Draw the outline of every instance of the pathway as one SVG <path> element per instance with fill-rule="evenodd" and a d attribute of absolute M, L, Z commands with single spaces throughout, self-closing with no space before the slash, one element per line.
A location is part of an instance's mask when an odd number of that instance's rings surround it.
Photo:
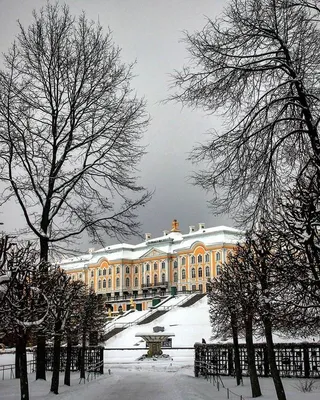
<path fill-rule="evenodd" d="M 91 400 L 131 400 L 135 399 L 148 400 L 212 400 L 215 390 L 210 384 L 202 379 L 197 379 L 192 376 L 192 370 L 188 369 L 181 369 L 177 371 L 154 371 L 138 370 L 134 369 L 130 370 L 119 370 L 115 369 L 110 377 L 106 376 L 106 380 L 100 380 L 101 385 L 106 384 L 106 390 L 104 394 L 100 394 L 96 397 L 91 396 Z"/>

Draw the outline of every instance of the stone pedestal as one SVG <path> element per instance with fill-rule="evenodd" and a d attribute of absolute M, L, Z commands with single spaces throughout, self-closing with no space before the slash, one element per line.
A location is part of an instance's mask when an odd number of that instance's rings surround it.
<path fill-rule="evenodd" d="M 161 348 L 162 342 L 166 340 L 170 337 L 175 336 L 173 333 L 164 333 L 160 332 L 162 333 L 138 333 L 134 336 L 138 337 L 142 337 L 146 342 L 149 348 L 148 351 L 148 357 L 152 357 L 158 355 L 162 355 L 162 351 Z"/>

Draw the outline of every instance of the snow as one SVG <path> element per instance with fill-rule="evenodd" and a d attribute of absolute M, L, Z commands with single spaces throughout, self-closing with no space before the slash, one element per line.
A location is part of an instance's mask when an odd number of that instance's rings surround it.
<path fill-rule="evenodd" d="M 220 386 L 220 392 L 211 380 L 206 381 L 203 377 L 195 378 L 193 372 L 194 351 L 192 347 L 195 342 L 200 342 L 203 337 L 209 343 L 211 334 L 208 311 L 209 307 L 205 297 L 191 307 L 183 308 L 178 307 L 165 314 L 149 324 L 129 327 L 106 342 L 104 375 L 85 383 L 79 383 L 79 373 L 72 373 L 71 387 L 63 385 L 63 373 L 59 374 L 61 379 L 58 399 L 63 400 L 131 400 L 135 399 L 156 400 L 225 400 L 227 396 L 227 391 Z M 139 357 L 146 353 L 146 349 L 144 341 L 134 337 L 137 331 L 153 332 L 153 326 L 164 326 L 166 332 L 174 332 L 173 347 L 181 347 L 185 349 L 165 349 L 164 353 L 169 354 L 170 358 L 166 360 L 150 360 L 136 361 Z M 301 379 L 285 378 L 283 381 L 288 400 L 318 400 L 320 396 L 320 381 L 316 382 L 314 390 L 310 393 L 303 393 L 298 389 Z M 51 373 L 47 372 L 47 381 L 35 381 L 35 373 L 29 374 L 30 400 L 50 400 L 57 399 L 56 395 L 49 393 L 51 380 Z M 19 381 L 14 379 L 7 379 L 3 380 L 0 372 L 0 400 L 15 400 L 20 398 L 19 390 Z M 243 386 L 236 387 L 234 378 L 228 377 L 222 377 L 225 386 L 238 395 L 242 395 L 244 400 L 251 399 L 251 393 L 249 379 L 245 377 Z M 276 400 L 276 395 L 271 378 L 260 378 L 260 383 L 263 395 L 262 400 Z M 14 363 L 14 354 L 0 354 L 0 365 Z M 127 322 L 136 315 L 143 315 L 138 311 L 130 313 L 126 316 Z M 241 398 L 230 393 L 230 399 L 236 400 Z M 28 352 L 28 358 L 32 358 L 32 354 Z"/>
<path fill-rule="evenodd" d="M 117 365 L 112 367 L 109 374 L 107 368 L 103 376 L 85 383 L 79 383 L 79 373 L 72 374 L 71 387 L 62 385 L 63 378 L 61 375 L 61 382 L 59 396 L 49 393 L 51 374 L 47 373 L 47 381 L 35 381 L 35 374 L 29 375 L 30 400 L 48 400 L 52 399 L 69 400 L 131 400 L 135 399 L 156 400 L 225 400 L 227 396 L 227 390 L 221 387 L 219 391 L 213 382 L 207 381 L 202 377 L 194 378 L 192 368 L 177 364 L 173 361 L 162 362 L 134 363 L 128 365 Z M 320 395 L 319 385 L 312 393 L 302 393 L 296 388 L 299 384 L 298 379 L 283 379 L 288 400 L 318 400 Z M 20 398 L 18 380 L 0 381 L 0 400 L 15 400 Z M 222 377 L 223 382 L 234 394 L 242 395 L 244 400 L 251 398 L 249 379 L 245 377 L 243 386 L 236 387 L 234 378 Z M 271 379 L 263 378 L 260 382 L 264 400 L 275 400 L 276 396 Z M 239 400 L 235 395 L 230 394 L 230 399 Z"/>
<path fill-rule="evenodd" d="M 112 337 L 105 343 L 105 348 L 121 348 L 125 346 L 127 348 L 134 347 L 145 348 L 145 342 L 136 338 L 135 335 L 141 332 L 148 333 L 152 333 L 155 326 L 161 326 L 165 328 L 165 332 L 172 332 L 175 336 L 172 340 L 172 347 L 193 347 L 195 342 L 199 342 L 204 337 L 208 343 L 211 335 L 211 329 L 209 321 L 209 309 L 206 296 L 192 306 L 184 308 L 180 307 L 173 308 L 171 311 L 161 316 L 148 324 L 132 326 Z M 178 296 L 165 303 L 165 306 L 171 306 L 182 300 L 183 296 Z M 112 359 L 119 354 L 112 352 Z M 128 352 L 134 357 L 135 352 Z"/>

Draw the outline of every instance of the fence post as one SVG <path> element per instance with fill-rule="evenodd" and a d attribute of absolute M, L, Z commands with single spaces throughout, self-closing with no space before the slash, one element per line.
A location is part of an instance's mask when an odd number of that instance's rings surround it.
<path fill-rule="evenodd" d="M 263 360 L 264 376 L 266 377 L 270 376 L 269 361 L 268 355 L 268 351 L 266 347 L 264 345 L 262 350 L 263 354 Z M 275 355 L 276 355 L 278 351 L 276 348 L 275 351 Z"/>
<path fill-rule="evenodd" d="M 234 364 L 233 347 L 228 347 L 228 372 L 227 372 L 229 376 L 233 375 L 234 373 Z"/>
<path fill-rule="evenodd" d="M 219 385 L 219 381 L 217 379 L 217 386 L 218 392 L 220 390 Z"/>
<path fill-rule="evenodd" d="M 199 349 L 196 344 L 194 347 L 195 347 L 195 352 L 194 369 L 194 376 L 197 377 L 199 376 L 199 363 L 200 359 L 199 354 L 200 356 L 199 352 Z"/>
<path fill-rule="evenodd" d="M 307 346 L 303 345 L 303 353 L 305 374 L 305 378 L 309 378 L 310 374 L 310 370 L 309 353 L 309 346 Z"/>
<path fill-rule="evenodd" d="M 229 399 L 229 388 L 227 388 L 227 399 Z"/>
<path fill-rule="evenodd" d="M 104 374 L 104 349 L 102 346 L 100 349 L 100 363 L 101 361 L 100 370 L 100 374 Z"/>

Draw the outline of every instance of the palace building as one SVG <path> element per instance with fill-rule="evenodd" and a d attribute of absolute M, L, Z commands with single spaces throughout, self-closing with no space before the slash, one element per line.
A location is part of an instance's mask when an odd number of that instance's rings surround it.
<path fill-rule="evenodd" d="M 233 228 L 222 226 L 206 228 L 204 223 L 199 223 L 198 227 L 190 226 L 188 234 L 181 234 L 177 220 L 173 220 L 171 231 L 164 231 L 162 236 L 153 239 L 150 234 L 145 234 L 145 241 L 136 245 L 126 244 L 116 244 L 94 251 L 93 249 L 86 255 L 61 261 L 60 266 L 75 280 L 82 280 L 104 298 L 106 307 L 116 313 L 122 310 L 129 310 L 133 303 L 137 310 L 145 310 L 154 304 L 154 300 L 165 296 L 174 295 L 178 292 L 198 292 L 205 293 L 207 289 L 207 280 L 220 274 L 222 263 L 226 261 L 228 254 L 241 239 L 244 232 Z"/>

